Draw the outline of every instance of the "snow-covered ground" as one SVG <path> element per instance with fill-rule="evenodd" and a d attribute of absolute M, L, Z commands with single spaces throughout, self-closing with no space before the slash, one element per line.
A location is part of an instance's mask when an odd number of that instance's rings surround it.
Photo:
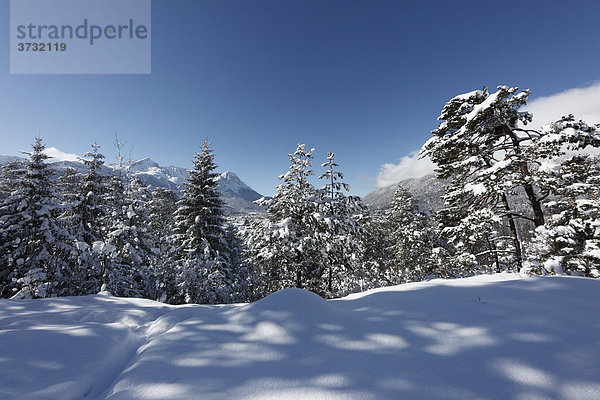
<path fill-rule="evenodd" d="M 0 399 L 421 399 L 547 399 L 600 400 L 600 280 L 564 277 L 524 278 L 511 273 L 455 280 L 436 280 L 375 290 L 328 302 L 309 292 L 289 288 L 250 305 L 206 306 L 169 306 L 148 300 L 117 298 L 104 294 L 86 297 L 20 301 L 0 300 Z"/>

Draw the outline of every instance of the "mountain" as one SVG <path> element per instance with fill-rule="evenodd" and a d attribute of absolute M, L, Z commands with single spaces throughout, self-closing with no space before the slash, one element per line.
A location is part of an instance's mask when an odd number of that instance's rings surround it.
<path fill-rule="evenodd" d="M 436 178 L 435 174 L 430 174 L 420 178 L 407 179 L 386 187 L 378 189 L 366 195 L 363 199 L 370 209 L 377 212 L 381 212 L 387 209 L 390 205 L 398 185 L 402 186 L 412 194 L 416 204 L 421 211 L 438 211 L 443 205 L 442 195 L 443 195 L 446 182 Z"/>
<path fill-rule="evenodd" d="M 245 213 L 255 211 L 263 211 L 263 209 L 252 202 L 263 197 L 263 196 L 244 183 L 235 173 L 227 171 L 220 174 L 218 178 L 217 177 L 218 188 L 223 197 L 226 206 L 230 211 L 230 213 Z"/>
<path fill-rule="evenodd" d="M 138 178 L 145 184 L 153 188 L 164 187 L 180 193 L 184 190 L 184 185 L 189 175 L 187 168 L 172 166 L 161 166 L 149 158 L 139 160 L 130 162 L 124 167 L 130 175 Z M 244 214 L 250 212 L 260 212 L 264 210 L 252 202 L 263 196 L 244 183 L 235 173 L 228 171 L 222 173 L 217 177 L 218 189 L 223 196 L 226 214 Z M 83 163 L 75 161 L 50 161 L 49 163 L 58 176 L 68 168 L 72 168 L 77 172 L 83 172 L 87 170 Z M 119 166 L 115 164 L 103 165 L 100 174 L 105 175 L 117 175 L 119 171 Z M 20 157 L 6 156 L 0 156 L 0 165 L 24 159 Z"/>

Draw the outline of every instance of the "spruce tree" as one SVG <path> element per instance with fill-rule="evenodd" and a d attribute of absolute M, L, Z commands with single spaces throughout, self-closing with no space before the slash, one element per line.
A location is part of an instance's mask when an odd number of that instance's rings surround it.
<path fill-rule="evenodd" d="M 223 209 L 223 202 L 217 189 L 217 175 L 214 171 L 217 167 L 214 161 L 214 155 L 207 140 L 202 145 L 201 152 L 197 153 L 194 162 L 194 168 L 190 173 L 182 198 L 177 203 L 178 208 L 175 213 L 175 233 L 174 238 L 178 248 L 179 256 L 178 266 L 180 301 L 199 303 L 217 303 L 230 302 L 229 284 L 227 280 L 230 256 L 225 237 L 225 221 Z"/>
<path fill-rule="evenodd" d="M 544 225 L 537 228 L 529 252 L 532 271 L 540 273 L 553 272 L 575 274 L 598 278 L 600 261 L 600 157 L 596 154 L 600 148 L 600 129 L 581 121 L 577 121 L 570 115 L 543 128 L 547 133 L 531 151 L 531 157 L 537 160 L 538 166 L 535 176 L 537 184 L 552 194 L 544 203 L 547 211 L 550 216 Z"/>
<path fill-rule="evenodd" d="M 355 196 L 348 196 L 344 193 L 349 191 L 349 185 L 343 181 L 344 177 L 342 172 L 335 169 L 340 166 L 334 161 L 335 154 L 330 152 L 325 163 L 321 166 L 326 168 L 325 172 L 318 177 L 326 182 L 320 191 L 320 206 L 322 218 L 319 225 L 319 233 L 325 248 L 325 259 L 321 261 L 326 268 L 325 272 L 326 288 L 327 295 L 331 297 L 337 294 L 343 294 L 354 289 L 354 284 L 363 271 L 360 271 L 365 249 L 363 241 L 366 231 L 362 223 L 367 210 L 359 197 Z M 334 288 L 334 280 L 338 286 Z"/>
<path fill-rule="evenodd" d="M 44 161 L 50 157 L 43 153 L 45 148 L 41 138 L 37 138 L 30 152 L 24 152 L 30 158 L 25 162 L 26 170 L 21 176 L 9 201 L 10 204 L 18 204 L 16 209 L 2 211 L 9 211 L 2 219 L 0 230 L 15 238 L 11 245 L 12 249 L 8 258 L 7 268 L 12 272 L 10 273 L 13 289 L 19 291 L 14 296 L 21 297 L 46 297 L 70 294 L 70 281 L 72 277 L 72 270 L 66 261 L 71 251 L 68 233 L 60 226 L 58 218 L 61 208 L 56 192 L 55 183 L 52 179 L 51 172 Z"/>
<path fill-rule="evenodd" d="M 24 205 L 23 200 L 26 195 L 25 189 L 22 185 L 23 178 L 26 172 L 24 165 L 20 162 L 13 162 L 4 165 L 0 171 L 0 289 L 1 287 L 0 295 L 4 298 L 10 297 L 18 291 L 18 287 L 17 283 L 18 273 L 16 261 L 16 255 L 22 240 L 21 236 L 25 229 L 23 220 L 20 214 L 21 209 Z"/>
<path fill-rule="evenodd" d="M 152 194 L 152 198 L 148 204 L 148 225 L 150 229 L 152 244 L 152 250 L 154 254 L 153 261 L 154 263 L 153 268 L 156 275 L 156 281 L 157 299 L 169 303 L 175 302 L 177 297 L 176 272 L 173 261 L 174 251 L 173 235 L 174 225 L 174 214 L 176 210 L 176 204 L 177 200 L 175 192 L 171 190 L 163 188 L 156 188 Z"/>
<path fill-rule="evenodd" d="M 92 144 L 92 151 L 84 154 L 80 161 L 88 168 L 86 173 L 76 173 L 71 169 L 67 169 L 61 177 L 63 203 L 65 204 L 65 211 L 61 217 L 72 237 L 74 250 L 70 262 L 76 266 L 74 275 L 73 286 L 74 293 L 84 295 L 96 293 L 100 287 L 102 258 L 96 252 L 92 251 L 95 243 L 104 242 L 105 236 L 105 226 L 107 214 L 107 178 L 99 174 L 105 158 L 99 151 L 100 146 Z"/>
<path fill-rule="evenodd" d="M 554 198 L 546 204 L 551 217 L 544 226 L 538 227 L 530 252 L 538 272 L 547 273 L 567 273 L 591 277 L 600 278 L 600 157 L 588 154 L 582 154 L 571 157 L 568 161 L 563 162 L 560 168 L 560 185 Z"/>
<path fill-rule="evenodd" d="M 274 198 L 260 203 L 266 206 L 269 214 L 269 221 L 256 221 L 245 234 L 247 261 L 260 269 L 263 283 L 267 290 L 272 291 L 287 287 L 305 288 L 323 294 L 323 267 L 322 263 L 326 256 L 325 247 L 319 233 L 319 224 L 322 219 L 319 208 L 319 195 L 308 178 L 314 175 L 312 168 L 313 150 L 306 151 L 304 144 L 299 144 L 295 152 L 289 155 L 291 165 L 286 173 L 279 176 L 283 183 L 278 186 Z"/>
<path fill-rule="evenodd" d="M 113 201 L 116 206 L 106 221 L 106 236 L 104 241 L 95 242 L 93 250 L 102 258 L 102 286 L 116 296 L 156 298 L 154 275 L 150 267 L 152 263 L 150 241 L 146 207 L 149 195 L 145 186 L 137 178 L 131 179 L 127 189 L 123 190 L 122 180 L 114 177 L 112 184 Z"/>
<path fill-rule="evenodd" d="M 390 250 L 392 258 L 392 262 L 396 277 L 396 283 L 422 280 L 427 275 L 434 275 L 442 276 L 443 272 L 436 269 L 434 250 L 439 244 L 433 228 L 428 217 L 419 211 L 414 202 L 412 195 L 405 189 L 399 185 L 396 191 L 391 205 L 386 214 L 391 240 Z"/>

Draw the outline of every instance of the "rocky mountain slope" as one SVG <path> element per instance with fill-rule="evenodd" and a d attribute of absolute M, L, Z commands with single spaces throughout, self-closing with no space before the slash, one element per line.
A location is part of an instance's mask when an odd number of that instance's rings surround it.
<path fill-rule="evenodd" d="M 435 174 L 430 174 L 423 177 L 404 180 L 392 185 L 378 189 L 366 195 L 363 200 L 369 207 L 372 211 L 379 212 L 383 211 L 389 207 L 393 199 L 394 194 L 398 186 L 401 185 L 412 194 L 420 210 L 425 211 L 435 211 L 440 209 L 443 205 L 443 201 L 441 197 L 443 194 L 445 186 L 445 182 L 436 178 Z"/>

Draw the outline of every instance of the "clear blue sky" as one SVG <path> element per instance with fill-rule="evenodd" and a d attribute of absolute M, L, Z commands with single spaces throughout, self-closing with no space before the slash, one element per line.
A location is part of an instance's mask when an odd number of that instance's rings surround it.
<path fill-rule="evenodd" d="M 48 145 L 69 153 L 83 154 L 93 142 L 98 142 L 110 162 L 115 159 L 111 142 L 116 129 L 136 158 L 150 157 L 162 165 L 191 166 L 191 160 L 205 137 L 212 141 L 220 171 L 232 170 L 260 193 L 273 194 L 279 175 L 288 169 L 288 155 L 299 142 L 317 149 L 316 169 L 328 151 L 334 151 L 354 194 L 368 193 L 382 163 L 392 163 L 421 147 L 437 124 L 436 119 L 446 100 L 457 94 L 486 86 L 504 84 L 532 88 L 533 97 L 545 96 L 574 87 L 585 86 L 600 79 L 600 2 L 532 1 L 369 1 L 157 0 L 152 2 L 152 75 L 9 75 L 8 29 L 2 29 L 0 44 L 0 155 L 14 155 L 27 148 L 39 133 Z M 9 1 L 0 1 L 0 26 L 9 26 Z"/>

